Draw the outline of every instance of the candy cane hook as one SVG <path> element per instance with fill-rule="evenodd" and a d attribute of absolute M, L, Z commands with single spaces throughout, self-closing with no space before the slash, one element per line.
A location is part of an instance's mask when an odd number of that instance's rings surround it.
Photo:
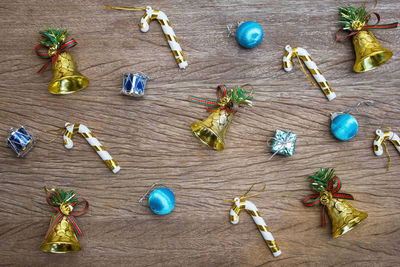
<path fill-rule="evenodd" d="M 66 121 L 65 127 L 65 131 L 63 136 L 65 149 L 66 148 L 70 150 L 73 146 L 72 136 L 78 133 L 82 135 L 93 148 L 113 173 L 117 173 L 120 169 L 120 167 L 118 164 L 105 149 L 98 140 L 86 126 L 82 124 L 72 124 Z"/>
<path fill-rule="evenodd" d="M 387 140 L 391 141 L 398 151 L 400 154 L 400 140 L 399 136 L 391 131 L 387 131 L 383 132 L 381 129 L 377 129 L 376 132 L 376 137 L 373 143 L 374 151 L 375 155 L 380 156 L 384 153 L 383 152 L 382 144 Z"/>
<path fill-rule="evenodd" d="M 274 257 L 278 257 L 281 253 L 281 252 L 265 222 L 261 216 L 256 206 L 252 202 L 248 200 L 242 201 L 238 197 L 234 198 L 234 203 L 230 211 L 230 220 L 232 224 L 238 224 L 239 220 L 239 214 L 242 210 L 246 210 L 252 217 L 267 245 L 274 256 Z"/>
<path fill-rule="evenodd" d="M 294 57 L 297 57 L 305 63 L 305 64 L 327 98 L 330 101 L 336 98 L 336 95 L 320 71 L 317 66 L 312 59 L 309 53 L 304 49 L 300 47 L 292 47 L 288 44 L 285 48 L 285 53 L 283 57 L 283 67 L 286 72 L 290 72 L 292 69 L 292 61 Z"/>
<path fill-rule="evenodd" d="M 141 19 L 141 21 L 139 25 L 142 32 L 147 32 L 149 29 L 149 25 L 151 20 L 158 20 L 174 56 L 175 56 L 176 61 L 181 69 L 187 68 L 188 64 L 182 50 L 177 38 L 174 32 L 170 22 L 167 17 L 165 13 L 159 10 L 153 9 L 149 6 L 147 6 L 144 14 Z"/>

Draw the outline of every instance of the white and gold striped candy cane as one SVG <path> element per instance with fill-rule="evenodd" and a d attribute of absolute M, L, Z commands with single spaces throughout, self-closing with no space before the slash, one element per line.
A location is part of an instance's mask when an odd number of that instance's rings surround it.
<path fill-rule="evenodd" d="M 376 138 L 374 139 L 373 146 L 374 151 L 375 155 L 380 156 L 383 154 L 383 149 L 382 145 L 384 145 L 388 156 L 388 163 L 387 170 L 389 170 L 391 165 L 391 158 L 386 145 L 385 141 L 388 140 L 392 142 L 392 143 L 396 148 L 399 153 L 400 153 L 400 140 L 399 136 L 391 131 L 382 131 L 381 129 L 377 129 L 376 132 Z"/>
<path fill-rule="evenodd" d="M 239 214 L 242 210 L 246 210 L 252 217 L 267 245 L 272 253 L 274 257 L 278 257 L 282 253 L 275 241 L 274 238 L 260 214 L 256 206 L 251 201 L 247 200 L 242 201 L 241 199 L 236 197 L 233 201 L 234 203 L 230 211 L 230 220 L 232 224 L 238 224 L 239 220 Z"/>
<path fill-rule="evenodd" d="M 71 149 L 73 146 L 72 136 L 78 133 L 82 135 L 93 148 L 113 173 L 117 173 L 120 169 L 120 167 L 118 164 L 105 149 L 98 140 L 86 126 L 82 124 L 72 124 L 68 122 L 65 125 L 65 131 L 63 137 L 64 141 L 64 145 L 67 149 Z"/>
<path fill-rule="evenodd" d="M 141 21 L 139 25 L 142 32 L 147 32 L 149 29 L 149 25 L 151 20 L 158 20 L 174 56 L 175 56 L 176 61 L 181 69 L 187 68 L 188 64 L 182 50 L 180 45 L 169 20 L 165 13 L 159 10 L 153 9 L 149 6 L 147 6 L 144 14 L 141 19 Z"/>
<path fill-rule="evenodd" d="M 187 67 L 188 64 L 182 50 L 177 38 L 173 30 L 170 22 L 167 17 L 165 13 L 159 10 L 153 9 L 149 6 L 145 7 L 115 7 L 105 4 L 105 7 L 110 9 L 135 11 L 144 10 L 145 12 L 141 19 L 139 24 L 141 32 L 148 32 L 149 28 L 150 21 L 156 19 L 160 24 L 170 47 L 177 63 L 178 63 L 179 68 L 183 69 Z"/>
<path fill-rule="evenodd" d="M 391 141 L 398 151 L 399 153 L 400 151 L 400 140 L 399 136 L 391 131 L 382 131 L 381 129 L 377 129 L 376 132 L 376 137 L 373 142 L 374 152 L 377 156 L 381 156 L 383 153 L 383 149 L 382 144 L 387 140 Z"/>
<path fill-rule="evenodd" d="M 320 71 L 308 52 L 304 49 L 300 47 L 292 47 L 288 44 L 285 48 L 285 53 L 283 57 L 283 66 L 284 70 L 288 72 L 292 70 L 293 57 L 298 57 L 298 59 L 303 61 L 317 82 L 323 92 L 329 101 L 330 101 L 336 98 L 336 95 Z M 304 70 L 302 71 L 307 75 Z M 311 80 L 309 81 L 314 85 Z"/>

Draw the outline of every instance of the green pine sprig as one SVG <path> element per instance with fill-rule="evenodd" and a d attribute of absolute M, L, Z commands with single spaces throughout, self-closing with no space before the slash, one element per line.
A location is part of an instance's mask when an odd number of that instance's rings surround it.
<path fill-rule="evenodd" d="M 57 205 L 61 205 L 62 203 L 71 204 L 76 201 L 79 200 L 73 196 L 75 196 L 75 194 L 73 190 L 70 190 L 68 193 L 61 189 L 57 189 L 59 188 L 55 189 L 56 193 L 57 194 L 51 194 L 50 198 L 51 202 Z"/>
<path fill-rule="evenodd" d="M 325 190 L 327 190 L 329 181 L 334 175 L 334 169 L 328 169 L 330 168 L 324 169 L 321 168 L 320 170 L 316 172 L 317 173 L 313 175 L 308 177 L 308 179 L 312 180 L 311 182 L 311 186 L 314 191 L 319 192 Z"/>
<path fill-rule="evenodd" d="M 339 9 L 339 13 L 338 13 L 340 17 L 339 22 L 343 28 L 343 30 L 356 31 L 354 30 L 358 30 L 354 28 L 354 26 L 360 23 L 364 25 L 364 24 L 368 24 L 369 16 L 367 17 L 368 13 L 365 7 L 365 5 L 362 6 L 357 8 L 352 6 L 345 7 L 340 5 Z M 359 23 L 354 23 L 357 22 Z"/>
<path fill-rule="evenodd" d="M 248 95 L 252 92 L 243 89 L 238 86 L 237 88 L 232 89 L 231 96 L 231 100 L 234 102 L 239 103 L 237 104 L 244 103 L 250 105 L 252 104 L 252 101 L 251 101 L 253 98 L 252 94 L 251 96 Z"/>
<path fill-rule="evenodd" d="M 63 29 L 58 29 L 48 28 L 44 31 L 40 31 L 41 36 L 42 34 L 43 39 L 41 42 L 41 44 L 47 47 L 60 47 L 62 43 L 64 43 L 65 40 L 67 36 L 67 31 Z"/>

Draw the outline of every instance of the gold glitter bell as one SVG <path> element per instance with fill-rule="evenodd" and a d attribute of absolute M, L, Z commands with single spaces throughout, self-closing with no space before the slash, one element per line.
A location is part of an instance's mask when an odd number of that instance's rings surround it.
<path fill-rule="evenodd" d="M 63 52 L 58 55 L 56 61 L 53 66 L 53 78 L 50 83 L 48 87 L 49 92 L 53 94 L 68 94 L 76 92 L 81 90 L 87 87 L 89 83 L 89 79 L 81 74 L 77 69 L 73 59 L 69 52 Z"/>
<path fill-rule="evenodd" d="M 63 253 L 76 252 L 81 250 L 81 246 L 75 234 L 74 229 L 68 219 L 64 216 L 61 220 L 51 231 L 45 239 L 40 246 L 40 249 L 44 252 L 59 253 Z M 51 220 L 51 223 L 55 218 L 56 214 L 54 214 Z"/>
<path fill-rule="evenodd" d="M 57 211 L 51 218 L 48 231 L 44 240 L 40 246 L 40 248 L 43 252 L 60 253 L 76 252 L 81 250 L 81 246 L 76 235 L 81 236 L 82 232 L 74 216 L 79 216 L 85 213 L 89 206 L 89 203 L 83 198 L 76 198 L 73 189 L 68 192 L 61 189 L 48 189 L 44 187 L 47 196 L 46 197 L 47 202 L 51 207 Z M 85 208 L 81 211 L 76 213 L 71 212 L 81 203 L 85 204 Z"/>
<path fill-rule="evenodd" d="M 356 58 L 355 63 L 353 68 L 355 72 L 363 72 L 371 70 L 376 68 L 383 64 L 391 58 L 393 54 L 392 50 L 381 45 L 376 39 L 372 32 L 368 30 L 360 30 L 353 38 L 353 42 Z"/>
<path fill-rule="evenodd" d="M 212 148 L 219 151 L 224 150 L 225 146 L 224 140 L 226 132 L 230 125 L 232 121 L 233 117 L 233 113 L 229 113 L 226 109 L 218 109 L 211 114 L 208 118 L 202 121 L 195 122 L 191 124 L 191 128 L 195 136 L 202 142 Z"/>
<path fill-rule="evenodd" d="M 254 89 L 250 91 L 244 90 L 243 87 L 248 86 L 253 87 L 247 83 L 245 85 L 235 87 L 235 88 L 228 90 L 225 85 L 219 85 L 217 93 L 218 100 L 214 101 L 192 96 L 189 97 L 189 101 L 204 104 L 208 106 L 208 111 L 213 110 L 213 113 L 205 120 L 192 123 L 191 128 L 195 136 L 202 142 L 211 148 L 219 151 L 224 150 L 225 146 L 224 137 L 232 121 L 233 116 L 240 106 L 243 104 L 251 105 L 252 103 L 253 96 L 252 96 Z"/>
<path fill-rule="evenodd" d="M 342 235 L 351 230 L 369 216 L 366 212 L 360 211 L 351 206 L 347 200 L 341 199 L 333 198 L 331 193 L 327 191 L 321 191 L 321 204 L 325 205 L 328 211 L 328 214 L 331 219 L 332 227 L 332 237 L 336 238 Z"/>

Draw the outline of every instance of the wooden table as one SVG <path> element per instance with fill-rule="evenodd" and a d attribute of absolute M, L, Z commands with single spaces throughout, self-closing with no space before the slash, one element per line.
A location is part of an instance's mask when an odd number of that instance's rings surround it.
<path fill-rule="evenodd" d="M 354 54 L 351 41 L 335 42 L 334 35 L 338 28 L 337 6 L 347 1 L 260 1 L 122 1 L 106 2 L 112 5 L 152 5 L 168 15 L 189 63 L 188 69 L 179 71 L 158 22 L 152 22 L 149 33 L 141 33 L 138 27 L 142 12 L 104 10 L 104 1 L 41 1 L 3 0 L 0 6 L 0 75 L 1 83 L 0 118 L 1 138 L 7 138 L 7 128 L 23 125 L 36 136 L 43 130 L 64 126 L 65 121 L 82 123 L 90 128 L 121 166 L 120 174 L 111 173 L 82 137 L 76 136 L 73 150 L 64 149 L 61 137 L 49 144 L 40 141 L 25 158 L 19 159 L 10 148 L 0 146 L 0 252 L 1 264 L 25 266 L 158 266 L 253 266 L 260 265 L 283 266 L 304 265 L 394 266 L 400 264 L 400 230 L 399 226 L 400 156 L 392 145 L 388 147 L 392 160 L 392 168 L 386 172 L 387 156 L 375 157 L 372 148 L 376 128 L 388 126 L 400 134 L 399 72 L 400 36 L 397 29 L 373 30 L 380 42 L 394 51 L 394 57 L 380 68 L 366 73 L 353 73 Z M 193 137 L 189 125 L 208 116 L 205 107 L 187 101 L 189 94 L 215 100 L 217 86 L 224 82 L 230 87 L 250 82 L 255 88 L 254 107 L 240 108 L 226 137 L 227 148 L 222 152 L 212 151 Z M 321 167 L 334 167 L 343 184 L 341 192 L 352 193 L 356 199 L 350 204 L 370 215 L 365 222 L 339 239 L 332 239 L 330 225 L 321 229 L 321 207 L 304 207 L 301 200 L 312 192 L 307 178 Z M 36 56 L 33 49 L 40 38 L 38 31 L 48 27 L 64 26 L 79 44 L 70 51 L 83 74 L 90 78 L 90 87 L 80 92 L 63 96 L 53 96 L 46 90 L 52 76 L 51 69 L 40 75 L 36 72 L 46 62 Z M 45 201 L 44 185 L 75 190 L 78 196 L 86 198 L 90 203 L 89 211 L 77 219 L 85 234 L 79 241 L 84 249 L 79 253 L 64 255 L 45 254 L 39 250 L 53 212 Z M 250 199 L 256 204 L 283 252 L 279 258 L 273 258 L 249 215 L 243 213 L 239 225 L 229 223 L 230 203 L 223 201 L 243 194 L 256 180 L 266 183 L 266 192 Z M 308 50 L 337 94 L 335 101 L 328 102 L 319 89 L 312 86 L 297 67 L 290 74 L 282 70 L 281 62 L 286 44 L 303 47 Z M 367 98 L 375 100 L 375 106 L 361 108 L 353 114 L 359 121 L 359 134 L 349 142 L 337 141 L 330 133 L 330 113 L 344 110 Z M 155 182 L 177 184 L 175 210 L 167 216 L 157 216 L 136 201 Z M 255 19 L 263 27 L 265 38 L 259 47 L 249 50 L 239 47 L 235 40 L 226 36 L 226 24 Z M 276 156 L 271 160 L 267 142 L 277 128 L 291 130 L 299 136 L 293 157 Z M 144 98 L 136 99 L 120 95 L 122 72 L 143 71 L 151 76 Z M 395 0 L 379 1 L 376 11 L 381 14 L 383 24 L 399 20 L 400 3 Z"/>

